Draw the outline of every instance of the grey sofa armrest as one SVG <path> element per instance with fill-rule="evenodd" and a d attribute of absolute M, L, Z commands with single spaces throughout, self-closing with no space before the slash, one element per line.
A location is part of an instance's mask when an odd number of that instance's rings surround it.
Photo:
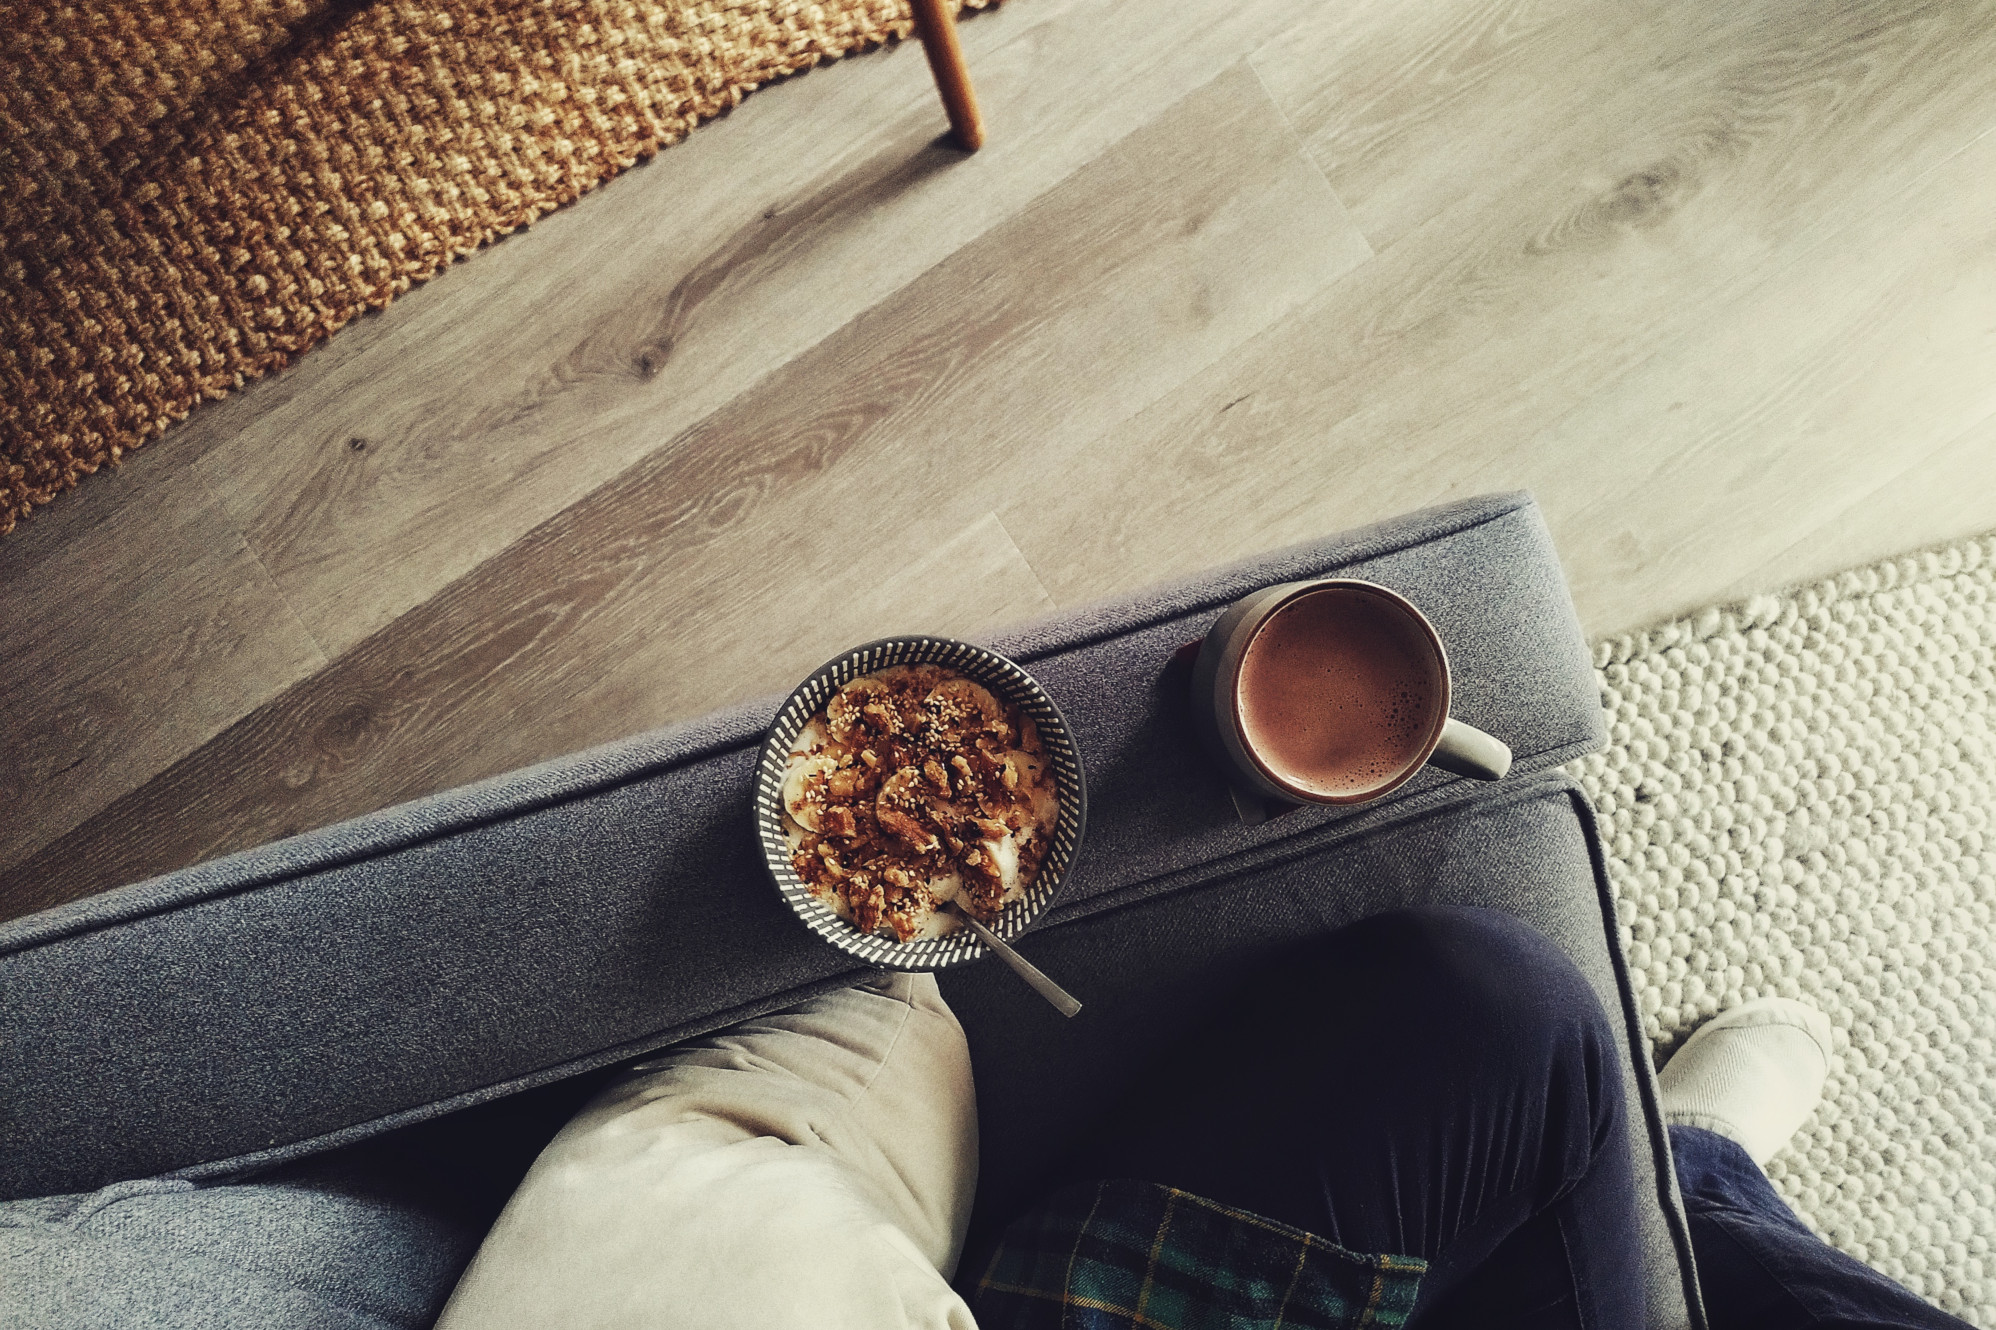
<path fill-rule="evenodd" d="M 747 815 L 750 761 L 774 704 L 766 700 L 17 920 L 0 933 L 0 1197 L 35 1196 L 162 1174 L 208 1179 L 307 1154 L 615 1062 L 849 980 L 849 960 L 812 937 L 784 908 L 760 866 Z M 1076 872 L 1028 945 L 1047 950 L 1113 936 L 1124 913 L 1253 885 L 1306 859 L 1323 872 L 1344 871 L 1346 847 L 1431 819 L 1485 818 L 1495 807 L 1528 807 L 1532 778 L 1603 741 L 1595 681 L 1545 527 L 1525 495 L 1473 499 L 1265 556 L 1156 591 L 1037 624 L 994 644 L 1031 668 L 1069 716 L 1091 778 L 1091 828 Z M 1300 811 L 1251 830 L 1238 825 L 1222 784 L 1187 739 L 1169 657 L 1236 597 L 1263 584 L 1335 572 L 1366 577 L 1407 593 L 1437 624 L 1455 665 L 1455 714 L 1507 741 L 1518 756 L 1511 780 L 1493 790 L 1431 770 L 1375 805 Z M 1684 1325 L 1690 1266 L 1636 1026 L 1629 1043 L 1655 1260 L 1653 1324 Z M 1566 900 L 1562 938 L 1613 996 L 1620 956 L 1578 832 L 1535 841 L 1559 861 L 1544 888 Z M 1000 976 L 982 965 L 950 978 L 975 1028 Z M 1431 895 L 1437 871 L 1412 858 L 1399 866 L 1401 896 Z M 1597 927 L 1575 931 L 1576 908 Z"/>

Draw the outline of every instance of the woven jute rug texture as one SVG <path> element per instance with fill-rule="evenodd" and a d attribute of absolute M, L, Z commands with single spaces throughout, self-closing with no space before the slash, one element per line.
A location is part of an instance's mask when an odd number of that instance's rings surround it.
<path fill-rule="evenodd" d="M 0 29 L 0 535 L 28 511 L 183 417 L 195 405 L 276 367 L 485 242 L 549 212 L 735 104 L 757 85 L 910 32 L 908 0 L 705 0 L 682 4 L 626 0 L 85 0 L 82 4 L 8 5 Z"/>
<path fill-rule="evenodd" d="M 1644 1020 L 1659 1061 L 1704 1018 L 1759 995 L 1801 997 L 1831 1016 L 1838 1051 L 1823 1107 L 1767 1171 L 1784 1198 L 1826 1239 L 1968 1321 L 1996 1328 L 1996 1070 L 1996 746 L 1991 714 L 1996 672 L 1996 535 L 1866 567 L 1787 595 L 1763 597 L 1597 644 L 1596 662 L 1613 732 L 1608 749 L 1575 765 L 1599 812 L 1624 941 Z"/>

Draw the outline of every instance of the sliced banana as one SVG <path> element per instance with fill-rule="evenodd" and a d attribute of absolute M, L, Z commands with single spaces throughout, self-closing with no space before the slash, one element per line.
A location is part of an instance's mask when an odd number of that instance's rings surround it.
<path fill-rule="evenodd" d="M 1003 714 L 996 699 L 987 689 L 969 679 L 953 678 L 941 681 L 932 688 L 925 699 L 925 705 L 932 709 L 939 710 L 951 707 L 961 708 L 964 712 L 977 715 L 986 724 L 998 721 Z"/>
<path fill-rule="evenodd" d="M 785 776 L 782 792 L 782 800 L 785 812 L 798 825 L 808 831 L 820 830 L 820 817 L 825 805 L 821 793 L 813 787 L 812 776 L 827 777 L 837 768 L 837 760 L 825 755 L 793 755 Z"/>
<path fill-rule="evenodd" d="M 1049 777 L 1035 784 L 1031 791 L 1031 803 L 1033 826 L 1042 834 L 1051 836 L 1059 820 L 1060 809 L 1057 789 L 1054 781 Z"/>
<path fill-rule="evenodd" d="M 939 848 L 940 842 L 933 827 L 919 816 L 926 803 L 924 777 L 918 768 L 904 766 L 886 779 L 876 799 L 875 814 L 880 826 L 919 852 L 925 853 Z"/>
<path fill-rule="evenodd" d="M 842 744 L 856 744 L 864 741 L 868 734 L 860 718 L 861 709 L 866 703 L 888 694 L 888 684 L 879 674 L 851 679 L 826 705 L 827 727 L 832 737 Z"/>
<path fill-rule="evenodd" d="M 1059 806 L 1056 783 L 1044 760 L 1021 750 L 1012 750 L 1002 757 L 1003 781 L 1007 788 L 1027 796 L 1034 825 L 1043 832 L 1049 833 L 1058 820 Z"/>
<path fill-rule="evenodd" d="M 1019 844 L 1014 835 L 1008 834 L 1002 837 L 987 839 L 980 842 L 980 846 L 990 863 L 997 869 L 1002 892 L 1001 900 L 1009 902 L 1020 895 L 1019 856 Z"/>

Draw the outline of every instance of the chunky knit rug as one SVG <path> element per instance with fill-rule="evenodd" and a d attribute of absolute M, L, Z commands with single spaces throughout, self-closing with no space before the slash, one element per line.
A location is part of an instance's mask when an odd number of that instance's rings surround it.
<path fill-rule="evenodd" d="M 525 224 L 679 138 L 762 83 L 910 31 L 906 0 L 71 0 L 10 6 L 0 30 L 0 535 L 25 513 L 185 415 L 195 403 L 272 369 L 486 241 Z"/>
<path fill-rule="evenodd" d="M 1821 1110 L 1768 1172 L 1798 1213 L 1827 1239 L 1968 1321 L 1996 1324 L 1996 846 L 1991 824 L 1996 805 L 1996 535 L 1861 569 L 1787 595 L 1767 596 L 1598 644 L 1595 655 L 1613 734 L 1608 750 L 1576 765 L 1600 813 L 1631 971 L 1659 1063 L 1689 1030 L 1716 1012 L 1766 993 L 1800 997 L 1824 1009 L 1836 1027 L 1839 1057 Z"/>

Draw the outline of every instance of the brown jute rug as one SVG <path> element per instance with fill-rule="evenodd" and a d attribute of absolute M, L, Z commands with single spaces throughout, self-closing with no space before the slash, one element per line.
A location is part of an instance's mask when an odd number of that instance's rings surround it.
<path fill-rule="evenodd" d="M 192 0 L 22 0 L 0 6 L 0 535 L 26 513 L 186 415 L 193 405 L 276 367 L 480 245 L 565 203 L 728 108 L 761 83 L 909 33 L 908 0 Z"/>

